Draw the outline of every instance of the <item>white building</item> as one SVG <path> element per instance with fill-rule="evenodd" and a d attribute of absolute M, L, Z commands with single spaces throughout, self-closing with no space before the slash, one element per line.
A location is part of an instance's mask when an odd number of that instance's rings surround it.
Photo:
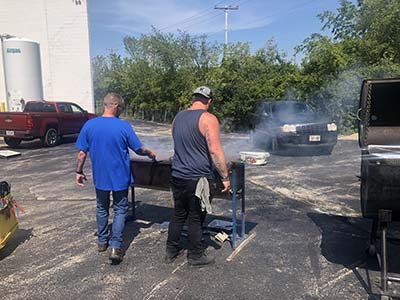
<path fill-rule="evenodd" d="M 42 70 L 44 99 L 50 101 L 68 101 L 75 102 L 90 112 L 94 112 L 94 108 L 89 39 L 88 14 L 88 0 L 0 0 L 0 34 L 7 34 L 36 41 L 40 44 L 40 53 Z M 0 50 L 0 102 L 6 102 L 6 96 L 2 54 Z"/>

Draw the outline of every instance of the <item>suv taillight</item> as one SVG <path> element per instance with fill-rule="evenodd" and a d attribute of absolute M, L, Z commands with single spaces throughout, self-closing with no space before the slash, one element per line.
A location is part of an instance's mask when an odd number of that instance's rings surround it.
<path fill-rule="evenodd" d="M 28 115 L 26 121 L 26 126 L 28 130 L 32 129 L 33 127 L 33 120 L 31 115 Z"/>

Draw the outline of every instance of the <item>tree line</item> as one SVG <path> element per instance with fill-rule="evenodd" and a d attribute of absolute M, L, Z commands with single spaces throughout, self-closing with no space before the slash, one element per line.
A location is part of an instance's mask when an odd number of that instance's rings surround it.
<path fill-rule="evenodd" d="M 93 75 L 96 106 L 100 109 L 102 98 L 107 91 L 116 91 L 123 95 L 127 103 L 127 114 L 135 118 L 164 122 L 170 122 L 178 111 L 190 105 L 191 91 L 199 85 L 209 85 L 215 92 L 215 100 L 211 108 L 228 130 L 246 129 L 252 121 L 252 114 L 260 100 L 300 99 L 309 103 L 317 109 L 329 115 L 337 122 L 340 132 L 352 132 L 356 130 L 356 115 L 361 84 L 362 80 L 368 78 L 385 78 L 400 77 L 400 0 L 359 0 L 355 3 L 349 0 L 342 0 L 337 12 L 326 11 L 319 15 L 323 29 L 329 29 L 331 35 L 313 34 L 306 38 L 296 50 L 305 54 L 300 64 L 293 63 L 272 39 L 267 41 L 265 46 L 252 53 L 249 43 L 236 43 L 225 46 L 221 44 L 208 42 L 207 36 L 192 36 L 185 32 L 164 33 L 154 28 L 150 34 L 142 35 L 138 38 L 127 36 L 123 39 L 126 55 L 111 53 L 106 56 L 98 56 L 93 59 Z"/>

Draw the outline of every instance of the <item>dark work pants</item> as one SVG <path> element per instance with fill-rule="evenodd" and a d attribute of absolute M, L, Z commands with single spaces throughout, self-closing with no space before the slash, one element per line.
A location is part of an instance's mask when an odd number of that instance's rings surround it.
<path fill-rule="evenodd" d="M 188 238 L 189 242 L 188 257 L 193 258 L 198 258 L 203 254 L 204 250 L 201 240 L 202 236 L 202 226 L 203 214 L 201 210 L 200 199 L 195 196 L 195 192 L 197 183 L 197 180 L 186 180 L 173 177 L 172 180 L 172 189 L 174 201 L 174 212 L 169 225 L 167 244 L 167 253 L 172 256 L 176 254 L 180 251 L 179 242 L 182 228 L 187 218 L 188 220 Z"/>

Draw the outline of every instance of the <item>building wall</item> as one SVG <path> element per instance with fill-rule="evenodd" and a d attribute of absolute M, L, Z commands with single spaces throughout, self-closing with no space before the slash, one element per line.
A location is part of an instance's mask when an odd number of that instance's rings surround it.
<path fill-rule="evenodd" d="M 94 112 L 93 90 L 92 85 L 88 22 L 88 0 L 0 0 L 0 34 L 8 34 L 37 41 L 40 45 L 44 95 L 46 101 L 71 101 L 77 103 L 85 109 Z M 0 63 L 0 102 L 6 101 L 3 65 L 2 57 Z"/>

